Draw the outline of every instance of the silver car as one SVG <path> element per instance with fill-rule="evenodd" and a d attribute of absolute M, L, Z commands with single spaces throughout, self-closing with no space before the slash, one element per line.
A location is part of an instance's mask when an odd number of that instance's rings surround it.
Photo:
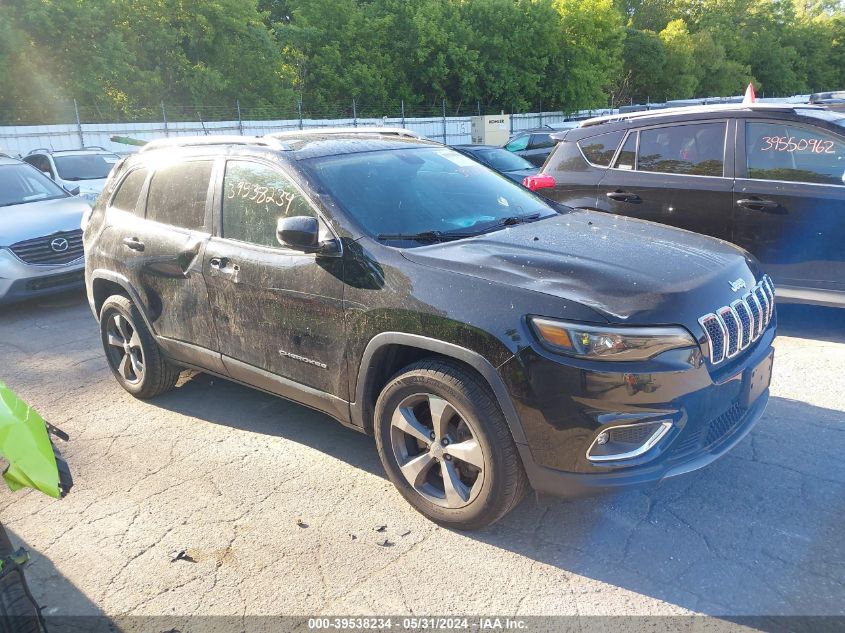
<path fill-rule="evenodd" d="M 84 286 L 84 266 L 81 223 L 84 214 L 90 211 L 89 205 L 81 198 L 73 196 L 34 167 L 15 159 L 0 156 L 0 304 Z"/>
<path fill-rule="evenodd" d="M 65 189 L 72 190 L 78 187 L 80 196 L 93 206 L 102 189 L 111 170 L 120 159 L 118 155 L 98 147 L 86 147 L 78 150 L 58 150 L 40 149 L 32 151 L 21 160 L 32 165 L 44 173 Z"/>

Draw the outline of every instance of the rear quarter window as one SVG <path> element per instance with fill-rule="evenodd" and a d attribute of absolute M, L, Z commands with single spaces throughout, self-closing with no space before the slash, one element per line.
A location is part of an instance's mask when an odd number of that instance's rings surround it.
<path fill-rule="evenodd" d="M 123 180 L 113 198 L 110 206 L 116 209 L 132 213 L 136 210 L 137 203 L 148 173 L 147 168 L 141 168 L 133 171 Z"/>
<path fill-rule="evenodd" d="M 604 167 L 608 167 L 624 135 L 623 131 L 602 134 L 581 140 L 577 143 L 587 161 L 594 165 Z"/>

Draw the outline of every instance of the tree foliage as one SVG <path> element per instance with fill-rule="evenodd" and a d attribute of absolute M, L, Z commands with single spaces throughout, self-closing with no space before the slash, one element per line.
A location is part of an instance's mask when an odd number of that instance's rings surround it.
<path fill-rule="evenodd" d="M 160 102 L 192 108 L 215 105 L 232 109 L 237 99 L 244 108 L 295 108 L 300 99 L 311 115 L 336 114 L 355 99 L 360 112 L 393 111 L 400 100 L 415 110 L 439 108 L 444 100 L 452 111 L 540 108 L 569 110 L 623 103 L 737 94 L 752 80 L 760 94 L 779 95 L 845 88 L 845 7 L 841 0 L 210 0 L 4 0 L 0 7 L 0 114 L 8 121 L 18 111 L 46 121 L 72 99 L 106 116 L 155 116 Z"/>

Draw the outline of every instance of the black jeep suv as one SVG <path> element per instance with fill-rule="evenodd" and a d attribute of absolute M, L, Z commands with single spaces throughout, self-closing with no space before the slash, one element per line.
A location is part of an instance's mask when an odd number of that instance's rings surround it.
<path fill-rule="evenodd" d="M 154 142 L 117 166 L 84 231 L 88 299 L 100 326 L 106 357 L 118 382 L 136 397 L 149 398 L 173 387 L 182 368 L 195 368 L 301 402 L 374 437 L 387 474 L 403 496 L 423 514 L 444 525 L 468 529 L 489 525 L 515 506 L 529 485 L 542 492 L 578 494 L 658 481 L 708 464 L 736 444 L 760 417 L 768 398 L 775 320 L 773 286 L 750 255 L 724 242 L 655 224 L 555 206 L 490 169 L 438 143 L 376 131 L 330 134 L 300 132 L 263 138 L 211 137 Z"/>
<path fill-rule="evenodd" d="M 530 186 L 560 203 L 660 222 L 730 241 L 754 253 L 777 283 L 779 300 L 845 307 L 845 115 L 814 106 L 781 104 L 753 104 L 692 107 L 625 114 L 588 120 L 578 128 L 555 136 L 561 141 Z"/>

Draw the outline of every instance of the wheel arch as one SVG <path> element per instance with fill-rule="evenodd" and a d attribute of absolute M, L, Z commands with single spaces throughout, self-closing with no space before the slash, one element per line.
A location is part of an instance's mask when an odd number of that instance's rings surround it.
<path fill-rule="evenodd" d="M 527 440 L 517 413 L 504 382 L 495 367 L 485 358 L 476 352 L 455 344 L 419 335 L 399 332 L 383 332 L 372 338 L 363 352 L 356 381 L 355 400 L 350 405 L 353 423 L 369 434 L 373 433 L 374 405 L 384 385 L 398 370 L 422 358 L 439 357 L 459 363 L 480 376 L 491 389 L 505 417 L 514 440 L 518 444 L 526 444 Z"/>
<path fill-rule="evenodd" d="M 116 294 L 125 296 L 134 303 L 142 317 L 146 326 L 151 333 L 155 335 L 155 331 L 145 311 L 139 294 L 134 289 L 127 278 L 110 271 L 98 269 L 91 274 L 91 293 L 90 302 L 95 315 L 98 321 L 103 304 L 108 297 Z"/>

